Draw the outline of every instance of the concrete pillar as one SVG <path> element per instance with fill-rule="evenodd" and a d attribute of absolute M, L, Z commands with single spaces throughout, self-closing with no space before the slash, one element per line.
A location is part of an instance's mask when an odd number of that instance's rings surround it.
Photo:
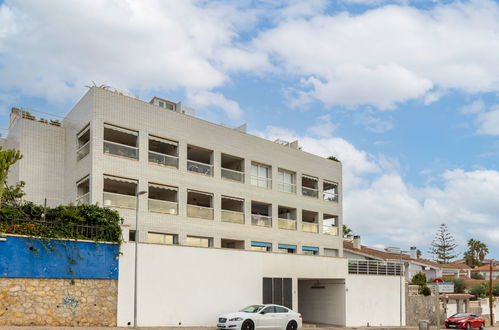
<path fill-rule="evenodd" d="M 298 279 L 294 277 L 292 279 L 292 310 L 298 312 L 298 301 L 299 303 L 298 296 Z"/>

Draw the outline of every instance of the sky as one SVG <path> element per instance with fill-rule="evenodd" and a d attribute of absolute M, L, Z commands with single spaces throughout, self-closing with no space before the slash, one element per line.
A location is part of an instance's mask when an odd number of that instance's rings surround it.
<path fill-rule="evenodd" d="M 0 128 L 7 129 L 10 107 L 17 106 L 64 116 L 83 95 L 89 85 L 106 85 L 127 91 L 146 101 L 155 95 L 195 107 L 200 118 L 235 127 L 247 122 L 249 133 L 269 139 L 299 140 L 303 150 L 326 157 L 333 155 L 343 163 L 344 223 L 362 238 L 362 243 L 375 247 L 397 246 L 405 250 L 415 245 L 430 259 L 429 247 L 439 224 L 446 223 L 458 244 L 457 253 L 461 256 L 470 237 L 489 245 L 491 257 L 499 258 L 499 2 L 489 0 L 447 1 L 404 0 L 210 1 L 109 0 L 39 1 L 0 0 Z"/>

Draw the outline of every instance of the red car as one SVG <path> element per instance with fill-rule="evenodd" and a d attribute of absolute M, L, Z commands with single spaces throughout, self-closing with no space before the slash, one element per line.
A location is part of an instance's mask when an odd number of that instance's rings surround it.
<path fill-rule="evenodd" d="M 483 329 L 485 326 L 485 320 L 475 314 L 469 313 L 458 313 L 453 315 L 446 319 L 445 324 L 445 328 L 464 328 L 468 329 L 475 328 Z"/>

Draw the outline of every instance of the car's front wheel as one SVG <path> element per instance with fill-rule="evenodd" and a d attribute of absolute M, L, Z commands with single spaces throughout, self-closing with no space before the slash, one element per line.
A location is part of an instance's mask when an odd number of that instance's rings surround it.
<path fill-rule="evenodd" d="M 295 321 L 291 321 L 287 324 L 286 329 L 287 330 L 297 330 L 297 323 Z"/>
<path fill-rule="evenodd" d="M 466 329 L 469 330 L 471 329 L 471 324 L 468 322 L 466 325 Z"/>
<path fill-rule="evenodd" d="M 241 330 L 254 330 L 254 323 L 250 320 L 246 320 L 242 323 Z"/>
<path fill-rule="evenodd" d="M 479 329 L 484 329 L 485 326 L 485 322 L 482 322 L 480 325 Z"/>

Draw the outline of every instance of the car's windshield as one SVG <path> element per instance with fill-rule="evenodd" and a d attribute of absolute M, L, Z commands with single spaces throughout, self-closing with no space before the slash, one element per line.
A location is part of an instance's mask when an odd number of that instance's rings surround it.
<path fill-rule="evenodd" d="M 468 317 L 469 315 L 470 314 L 462 313 L 457 313 L 451 316 L 452 317 L 459 318 L 464 317 Z"/>
<path fill-rule="evenodd" d="M 252 313 L 256 313 L 260 311 L 264 306 L 262 305 L 250 305 L 252 306 L 248 306 L 240 310 L 240 312 Z"/>

